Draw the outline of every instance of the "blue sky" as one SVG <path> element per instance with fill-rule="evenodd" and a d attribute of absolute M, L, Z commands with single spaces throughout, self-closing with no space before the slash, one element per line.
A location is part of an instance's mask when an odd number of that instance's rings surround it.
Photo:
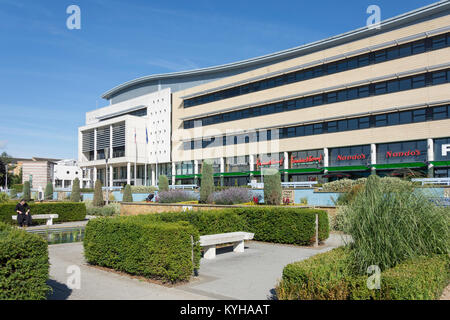
<path fill-rule="evenodd" d="M 250 58 L 290 48 L 345 32 L 364 26 L 367 18 L 366 9 L 371 4 L 380 5 L 383 20 L 435 2 L 424 0 L 345 0 L 304 1 L 230 0 L 225 1 L 201 0 L 180 1 L 132 0 L 0 0 L 0 153 L 5 151 L 16 157 L 28 157 L 77 158 L 77 128 L 84 124 L 85 112 L 106 105 L 107 101 L 101 99 L 101 94 L 115 86 L 129 80 L 146 75 L 201 68 Z M 71 3 L 81 7 L 81 30 L 69 30 L 66 26 L 67 14 L 66 9 Z"/>

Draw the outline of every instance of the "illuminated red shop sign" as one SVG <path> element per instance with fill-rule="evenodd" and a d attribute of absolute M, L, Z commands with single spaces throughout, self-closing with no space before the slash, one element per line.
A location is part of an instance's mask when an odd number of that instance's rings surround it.
<path fill-rule="evenodd" d="M 420 156 L 421 154 L 420 150 L 416 150 L 418 149 L 414 150 L 408 150 L 407 152 L 399 151 L 401 152 L 386 151 L 386 158 L 398 158 L 409 157 Z"/>
<path fill-rule="evenodd" d="M 337 158 L 338 161 L 358 160 L 365 160 L 367 158 L 366 154 L 362 153 L 361 154 L 351 155 L 338 155 Z"/>
<path fill-rule="evenodd" d="M 318 163 L 323 162 L 323 155 L 320 155 L 320 157 L 316 157 L 310 156 L 306 158 L 300 159 L 295 159 L 295 157 L 293 156 L 291 156 L 291 163 L 292 165 L 296 164 L 313 163 L 320 162 Z"/>
<path fill-rule="evenodd" d="M 284 160 L 284 158 L 282 158 L 279 160 L 272 160 L 265 162 L 261 162 L 259 158 L 258 158 L 256 162 L 256 165 L 258 168 L 262 166 L 269 166 L 277 164 L 281 166 L 283 164 Z"/>

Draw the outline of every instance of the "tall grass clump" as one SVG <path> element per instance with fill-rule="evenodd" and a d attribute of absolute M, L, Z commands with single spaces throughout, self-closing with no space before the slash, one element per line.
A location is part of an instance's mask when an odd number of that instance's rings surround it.
<path fill-rule="evenodd" d="M 246 188 L 237 188 L 229 188 L 222 191 L 212 193 L 208 198 L 208 203 L 212 203 L 220 205 L 232 205 L 246 203 L 250 202 L 252 198 L 250 191 Z"/>
<path fill-rule="evenodd" d="M 355 272 L 364 274 L 369 266 L 376 265 L 383 270 L 393 267 L 405 260 L 421 256 L 429 256 L 433 254 L 446 254 L 449 250 L 449 209 L 440 208 L 435 205 L 424 195 L 420 193 L 414 193 L 409 187 L 401 187 L 394 189 L 386 183 L 382 183 L 379 177 L 372 175 L 368 179 L 364 189 L 358 193 L 352 202 L 344 208 L 343 220 L 343 230 L 352 237 L 350 260 Z"/>
<path fill-rule="evenodd" d="M 156 201 L 160 203 L 175 203 L 189 201 L 197 201 L 199 196 L 195 194 L 195 193 L 177 189 L 173 190 L 167 191 L 163 191 L 158 193 Z"/>

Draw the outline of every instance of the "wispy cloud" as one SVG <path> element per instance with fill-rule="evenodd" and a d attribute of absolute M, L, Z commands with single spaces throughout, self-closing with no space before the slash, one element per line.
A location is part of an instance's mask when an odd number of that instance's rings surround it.
<path fill-rule="evenodd" d="M 8 141 L 6 140 L 0 140 L 0 149 L 5 149 L 8 143 Z"/>
<path fill-rule="evenodd" d="M 147 65 L 154 66 L 165 69 L 171 71 L 181 71 L 193 69 L 198 69 L 199 67 L 197 64 L 192 61 L 188 59 L 181 59 L 181 61 L 172 61 L 160 58 L 152 58 L 151 60 L 147 61 L 146 62 Z"/>

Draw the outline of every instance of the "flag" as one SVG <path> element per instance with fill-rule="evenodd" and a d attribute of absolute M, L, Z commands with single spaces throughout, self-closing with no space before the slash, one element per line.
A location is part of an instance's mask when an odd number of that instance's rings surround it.
<path fill-rule="evenodd" d="M 146 142 L 148 145 L 148 136 L 147 127 L 146 130 Z"/>
<path fill-rule="evenodd" d="M 135 145 L 137 143 L 136 138 L 136 128 L 133 130 L 135 131 L 134 133 Z"/>

